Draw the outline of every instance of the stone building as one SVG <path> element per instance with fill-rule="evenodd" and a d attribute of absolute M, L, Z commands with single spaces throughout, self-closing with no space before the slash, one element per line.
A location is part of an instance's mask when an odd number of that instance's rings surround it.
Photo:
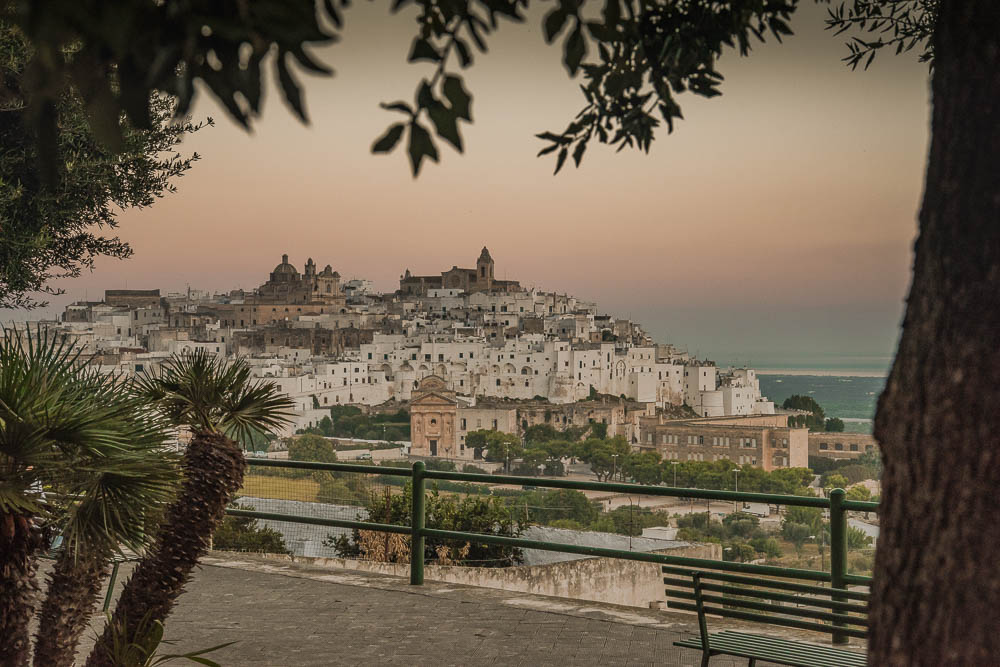
<path fill-rule="evenodd" d="M 257 303 L 299 304 L 316 303 L 342 303 L 344 299 L 340 284 L 340 274 L 327 265 L 322 272 L 317 272 L 315 263 L 310 257 L 306 263 L 304 273 L 300 274 L 295 267 L 288 262 L 288 254 L 283 254 L 281 263 L 270 273 L 269 280 L 257 289 Z"/>
<path fill-rule="evenodd" d="M 455 392 L 448 390 L 444 380 L 434 375 L 429 375 L 421 380 L 417 388 L 413 391 L 410 403 L 411 433 L 411 455 L 450 458 L 461 458 L 456 433 L 456 425 L 458 402 Z"/>
<path fill-rule="evenodd" d="M 837 459 L 857 458 L 863 454 L 876 451 L 878 447 L 875 438 L 869 434 L 837 432 L 809 432 L 808 437 L 808 443 L 809 455 Z"/>
<path fill-rule="evenodd" d="M 466 293 L 493 291 L 515 292 L 522 290 L 518 281 L 499 280 L 495 279 L 495 263 L 488 250 L 484 246 L 474 268 L 461 268 L 456 265 L 437 276 L 413 276 L 408 268 L 400 278 L 399 291 L 403 294 L 417 296 L 427 296 L 430 290 L 460 290 Z"/>
<path fill-rule="evenodd" d="M 104 303 L 110 306 L 126 306 L 131 308 L 159 306 L 161 298 L 160 289 L 144 290 L 106 290 L 105 293 Z"/>
<path fill-rule="evenodd" d="M 772 415 L 671 420 L 659 416 L 639 418 L 640 432 L 637 447 L 640 451 L 656 450 L 665 459 L 683 461 L 690 460 L 705 461 L 728 460 L 742 465 L 747 464 L 769 471 L 780 468 L 795 467 L 808 467 L 809 444 L 807 428 L 788 428 L 786 415 Z"/>
<path fill-rule="evenodd" d="M 273 325 L 239 332 L 234 335 L 235 349 L 241 354 L 261 354 L 272 353 L 281 347 L 309 349 L 314 356 L 343 356 L 348 349 L 357 349 L 363 344 L 372 343 L 373 330 L 352 328 L 294 327 L 288 322 L 280 322 Z"/>

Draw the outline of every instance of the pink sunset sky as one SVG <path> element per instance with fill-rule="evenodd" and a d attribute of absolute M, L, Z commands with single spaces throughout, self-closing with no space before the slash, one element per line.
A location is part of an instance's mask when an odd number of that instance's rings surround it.
<path fill-rule="evenodd" d="M 385 157 L 369 154 L 370 143 L 396 118 L 377 103 L 408 98 L 429 66 L 404 64 L 414 26 L 410 13 L 389 16 L 384 4 L 361 3 L 348 12 L 344 40 L 315 54 L 337 70 L 333 79 L 302 76 L 311 125 L 301 125 L 273 94 L 252 135 L 230 122 L 207 95 L 200 98 L 194 116 L 213 115 L 218 124 L 186 140 L 182 150 L 204 156 L 178 184 L 179 191 L 146 210 L 125 212 L 120 231 L 136 252 L 130 261 L 101 261 L 94 272 L 61 285 L 68 294 L 55 298 L 46 315 L 85 295 L 96 300 L 106 288 L 227 289 L 260 285 L 284 252 L 300 270 L 308 256 L 348 277 L 370 278 L 381 290 L 393 290 L 404 268 L 420 274 L 471 265 L 485 244 L 495 259 L 499 276 L 597 301 L 605 310 L 643 322 L 654 336 L 724 360 L 850 355 L 884 360 L 893 350 L 907 285 L 928 140 L 928 71 L 913 54 L 880 56 L 869 71 L 851 72 L 841 61 L 844 39 L 823 31 L 824 6 L 805 3 L 793 20 L 794 38 L 757 47 L 747 60 L 728 53 L 717 67 L 726 76 L 722 97 L 710 100 L 680 95 L 685 118 L 669 137 L 663 128 L 648 155 L 592 145 L 580 169 L 570 166 L 554 177 L 552 157 L 535 158 L 542 144 L 533 134 L 564 127 L 582 105 L 577 83 L 567 77 L 557 50 L 542 41 L 538 7 L 525 25 L 504 24 L 466 76 L 475 123 L 464 128 L 465 156 L 441 145 L 441 164 L 426 164 L 418 180 L 412 179 L 402 150 Z"/>

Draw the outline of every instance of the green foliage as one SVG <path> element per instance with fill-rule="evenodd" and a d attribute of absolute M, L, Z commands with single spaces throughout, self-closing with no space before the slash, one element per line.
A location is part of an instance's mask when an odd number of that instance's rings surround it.
<path fill-rule="evenodd" d="M 810 539 L 813 535 L 811 528 L 806 524 L 795 522 L 786 521 L 782 525 L 782 536 L 793 544 L 800 555 L 806 541 Z"/>
<path fill-rule="evenodd" d="M 221 665 L 203 656 L 236 643 L 229 642 L 212 647 L 182 654 L 157 655 L 161 645 L 169 645 L 177 642 L 163 639 L 164 627 L 161 621 L 153 618 L 151 610 L 128 632 L 124 629 L 128 627 L 127 619 L 123 617 L 117 623 L 110 613 L 105 612 L 111 637 L 110 645 L 103 656 L 112 667 L 154 667 L 177 659 L 186 660 L 208 667 L 219 667 Z"/>
<path fill-rule="evenodd" d="M 909 51 L 916 47 L 921 49 L 919 62 L 932 62 L 934 53 L 931 37 L 935 25 L 939 0 L 896 0 L 889 2 L 882 0 L 851 0 L 842 2 L 835 8 L 831 8 L 826 22 L 828 29 L 833 29 L 838 35 L 852 30 L 872 36 L 868 40 L 854 35 L 847 43 L 850 54 L 843 59 L 854 69 L 863 62 L 866 70 L 881 49 L 889 47 L 897 54 Z"/>
<path fill-rule="evenodd" d="M 443 495 L 435 488 L 426 496 L 426 528 L 520 537 L 526 524 L 522 516 L 500 498 L 478 495 L 465 496 Z M 449 559 L 461 565 L 481 567 L 503 567 L 520 564 L 523 560 L 523 552 L 519 548 L 470 542 L 460 542 L 427 538 L 425 542 L 425 558 L 429 563 L 437 559 L 439 546 L 447 549 Z M 367 519 L 359 515 L 358 520 L 410 526 L 410 508 L 412 500 L 412 487 L 408 482 L 400 495 L 371 494 L 365 504 Z M 329 536 L 323 544 L 333 547 L 341 557 L 357 557 L 360 553 L 360 533 L 356 529 L 351 535 Z"/>
<path fill-rule="evenodd" d="M 124 122 L 117 155 L 112 158 L 88 120 L 91 110 L 77 88 L 61 88 L 57 79 L 49 81 L 48 100 L 43 118 L 38 115 L 31 89 L 41 83 L 37 75 L 43 63 L 63 60 L 69 53 L 56 51 L 46 58 L 37 58 L 22 33 L 3 17 L 14 4 L 6 3 L 0 10 L 0 97 L 3 103 L 3 121 L 0 126 L 0 218 L 4 227 L 0 239 L 0 308 L 33 308 L 46 305 L 36 294 L 58 295 L 64 293 L 51 282 L 78 277 L 83 270 L 93 269 L 96 260 L 105 257 L 124 259 L 133 254 L 130 245 L 105 230 L 114 229 L 123 210 L 147 207 L 161 197 L 175 191 L 174 181 L 190 168 L 199 156 L 183 157 L 176 150 L 183 137 L 210 123 L 170 122 L 174 107 L 168 99 L 146 97 L 148 116 L 142 130 L 135 124 Z M 34 129 L 42 119 L 52 123 L 44 145 L 40 143 Z M 103 87 L 107 88 L 111 78 L 102 74 Z M 46 162 L 40 159 L 46 155 L 54 157 Z"/>
<path fill-rule="evenodd" d="M 823 487 L 827 489 L 836 488 L 846 488 L 849 484 L 847 478 L 838 473 L 832 473 L 825 476 L 823 480 Z"/>
<path fill-rule="evenodd" d="M 122 546 L 140 551 L 151 538 L 144 530 L 145 515 L 158 510 L 173 494 L 179 480 L 178 457 L 164 449 L 170 425 L 159 415 L 151 413 L 141 393 L 123 376 L 101 374 L 93 367 L 80 364 L 80 349 L 40 327 L 33 332 L 3 329 L 0 349 L 0 517 L 25 517 L 63 535 L 67 550 L 89 554 L 116 551 Z M 6 566 L 0 557 L 0 568 Z"/>
<path fill-rule="evenodd" d="M 827 418 L 825 422 L 825 432 L 843 432 L 845 428 L 844 422 L 839 418 L 833 417 L 835 418 Z"/>
<path fill-rule="evenodd" d="M 866 487 L 862 485 L 855 485 L 846 490 L 845 498 L 848 500 L 861 501 L 872 501 L 872 496 L 870 490 Z"/>
<path fill-rule="evenodd" d="M 758 557 L 757 550 L 751 543 L 738 540 L 737 541 L 727 542 L 723 547 L 723 560 L 739 562 L 748 562 L 754 560 Z"/>
<path fill-rule="evenodd" d="M 618 436 L 611 439 L 605 440 L 594 438 L 590 438 L 579 444 L 575 449 L 575 456 L 582 461 L 590 464 L 592 472 L 596 475 L 599 481 L 608 481 L 615 475 L 622 472 L 631 449 L 624 437 Z"/>
<path fill-rule="evenodd" d="M 274 382 L 254 379 L 249 366 L 244 359 L 226 360 L 200 349 L 193 353 L 181 356 L 174 355 L 161 365 L 157 371 L 140 373 L 135 380 L 146 398 L 157 406 L 172 423 L 194 429 L 220 433 L 245 445 L 262 434 L 276 429 L 287 423 L 294 403 Z"/>
<path fill-rule="evenodd" d="M 467 473 L 482 474 L 489 474 L 486 470 L 480 467 L 476 466 L 472 464 L 464 464 L 461 472 Z"/>
<path fill-rule="evenodd" d="M 545 490 L 534 491 L 524 495 L 519 503 L 530 507 L 530 517 L 533 521 L 543 525 L 553 525 L 557 521 L 570 520 L 582 526 L 590 525 L 598 519 L 601 513 L 597 503 L 587 498 L 585 494 L 579 491 L 566 489 Z"/>
<path fill-rule="evenodd" d="M 536 424 L 525 429 L 524 436 L 525 442 L 527 446 L 541 445 L 560 438 L 561 436 L 560 432 L 552 426 L 548 424 Z"/>
<path fill-rule="evenodd" d="M 794 523 L 805 525 L 809 530 L 811 534 L 817 534 L 823 529 L 823 510 L 819 508 L 804 507 L 798 506 L 790 506 L 786 508 L 783 520 L 783 526 L 790 523 Z"/>
<path fill-rule="evenodd" d="M 849 550 L 858 550 L 868 548 L 873 544 L 873 538 L 860 529 L 852 526 L 848 526 L 846 535 L 847 539 L 847 545 Z"/>
<path fill-rule="evenodd" d="M 786 398 L 782 405 L 782 409 L 791 409 L 807 411 L 820 418 L 825 418 L 825 414 L 821 406 L 811 396 L 805 395 L 796 395 Z"/>
<path fill-rule="evenodd" d="M 308 461 L 326 463 L 332 463 L 337 461 L 336 452 L 331 442 L 318 435 L 306 434 L 293 438 L 288 445 L 288 456 L 290 460 L 299 461 Z"/>
<path fill-rule="evenodd" d="M 261 109 L 264 61 L 273 53 L 276 77 L 286 102 L 303 121 L 307 118 L 302 93 L 288 65 L 291 60 L 312 73 L 327 75 L 333 71 L 309 55 L 305 46 L 333 42 L 342 30 L 341 10 L 348 0 L 325 0 L 320 11 L 308 0 L 257 0 L 252 11 L 233 12 L 227 5 L 202 7 L 197 11 L 180 11 L 170 3 L 99 2 L 95 0 L 54 0 L 46 3 L 7 3 L 0 17 L 18 26 L 47 57 L 39 58 L 30 81 L 28 116 L 43 148 L 53 146 L 58 124 L 50 111 L 68 85 L 82 91 L 101 140 L 118 151 L 122 143 L 121 116 L 137 128 L 150 127 L 150 101 L 158 92 L 176 99 L 178 115 L 186 114 L 200 88 L 210 89 L 232 118 L 246 128 Z M 558 0 L 542 20 L 541 33 L 549 44 L 561 38 L 562 62 L 571 78 L 582 73 L 584 106 L 563 131 L 536 135 L 548 143 L 539 155 L 555 153 L 557 173 L 570 155 L 578 167 L 590 141 L 649 151 L 655 129 L 664 123 L 669 133 L 682 114 L 676 96 L 685 91 L 708 98 L 721 94 L 722 75 L 715 65 L 730 48 L 743 57 L 769 32 L 777 41 L 792 33 L 789 23 L 797 0 L 729 3 L 659 2 L 652 0 L 613 0 L 596 5 L 576 0 Z M 431 132 L 460 152 L 465 148 L 459 126 L 472 120 L 471 96 L 458 72 L 472 65 L 474 51 L 486 52 L 488 35 L 498 28 L 498 18 L 523 23 L 528 0 L 457 0 L 445 4 L 423 0 L 394 0 L 393 12 L 412 2 L 418 27 L 406 60 L 431 66 L 433 74 L 420 80 L 412 100 L 381 104 L 385 110 L 401 114 L 371 146 L 374 153 L 390 152 L 405 138 L 412 173 L 418 174 L 424 159 L 439 160 L 439 152 Z M 923 44 L 922 61 L 932 57 L 929 39 L 935 21 L 937 0 L 852 0 L 831 11 L 826 27 L 841 32 L 854 28 L 878 36 L 870 42 L 853 36 L 847 61 L 854 67 L 867 55 L 866 67 L 878 49 L 894 45 L 897 53 Z M 122 24 L 141 38 L 121 40 Z M 54 163 L 55 150 L 45 149 L 42 162 Z M 113 86 L 106 72 L 117 72 Z"/>
<path fill-rule="evenodd" d="M 323 431 L 322 435 L 344 438 L 353 438 L 367 440 L 377 440 L 398 441 L 410 439 L 410 427 L 409 414 L 402 409 L 394 413 L 387 413 L 363 414 L 356 406 L 334 406 L 331 410 L 332 425 L 329 432 Z M 320 429 L 322 429 L 323 420 L 320 421 Z"/>
<path fill-rule="evenodd" d="M 595 422 L 591 422 L 590 426 L 591 432 L 592 437 L 603 440 L 607 438 L 608 425 L 604 423 Z"/>
<path fill-rule="evenodd" d="M 748 538 L 755 533 L 758 528 L 760 523 L 759 518 L 751 514 L 740 512 L 734 512 L 725 516 L 722 520 L 722 524 L 729 535 L 733 535 L 742 538 Z"/>
<path fill-rule="evenodd" d="M 226 516 L 213 536 L 213 548 L 219 550 L 265 553 L 290 554 L 285 544 L 281 533 L 268 527 L 260 527 L 256 519 L 234 516 Z M 255 511 L 255 507 L 251 505 L 235 504 L 230 506 L 240 510 Z"/>
<path fill-rule="evenodd" d="M 823 431 L 827 430 L 827 422 L 824 411 L 820 405 L 810 396 L 797 395 L 792 395 L 783 402 L 782 407 L 786 409 L 804 410 L 811 414 L 801 415 L 793 415 L 788 419 L 789 426 L 796 427 L 806 427 L 813 431 Z"/>
<path fill-rule="evenodd" d="M 178 117 L 188 113 L 199 89 L 211 91 L 232 118 L 246 128 L 260 110 L 264 77 L 261 64 L 272 52 L 276 79 L 289 106 L 303 121 L 307 120 L 301 92 L 289 66 L 290 58 L 312 73 L 328 75 L 333 71 L 315 60 L 303 49 L 308 44 L 324 44 L 336 38 L 320 24 L 321 15 L 339 27 L 341 19 L 334 2 L 324 2 L 322 11 L 310 0 L 258 0 L 251 11 L 235 11 L 230 6 L 204 6 L 195 11 L 160 2 L 104 2 L 96 0 L 55 0 L 44 7 L 31 3 L 7 3 L 0 10 L 0 20 L 18 25 L 33 45 L 46 55 L 32 63 L 32 77 L 25 91 L 28 118 L 41 146 L 50 146 L 57 131 L 56 119 L 47 112 L 71 86 L 78 91 L 92 116 L 91 122 L 100 141 L 114 151 L 120 151 L 123 144 L 122 117 L 133 127 L 149 128 L 153 114 L 150 101 L 161 94 L 173 99 Z M 56 156 L 49 152 L 42 154 L 50 160 Z"/>
<path fill-rule="evenodd" d="M 520 439 L 516 435 L 490 430 L 477 430 L 466 434 L 466 447 L 485 448 L 484 457 L 488 462 L 507 462 L 516 458 L 522 454 L 523 450 Z"/>

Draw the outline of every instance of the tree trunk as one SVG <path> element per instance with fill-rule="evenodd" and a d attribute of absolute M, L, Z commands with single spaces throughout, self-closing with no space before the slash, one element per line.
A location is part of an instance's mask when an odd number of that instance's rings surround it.
<path fill-rule="evenodd" d="M 37 555 L 43 543 L 43 534 L 31 516 L 20 514 L 0 514 L 0 667 L 20 667 L 28 664 L 30 652 L 30 636 L 28 628 L 33 612 L 33 607 L 38 588 L 36 579 Z"/>
<path fill-rule="evenodd" d="M 34 664 L 56 667 L 69 667 L 73 665 L 77 644 L 83 632 L 87 627 L 97 603 L 102 581 L 107 573 L 111 554 L 102 552 L 98 554 L 73 554 L 68 548 L 60 555 L 49 578 L 47 593 L 39 615 L 39 621 L 34 650 Z"/>
<path fill-rule="evenodd" d="M 934 41 L 932 136 L 911 289 L 897 356 L 876 416 L 875 434 L 882 447 L 884 463 L 881 533 L 875 565 L 869 655 L 871 665 L 993 665 L 1000 654 L 1000 579 L 995 566 L 1000 543 L 997 490 L 1000 479 L 1000 131 L 1000 13 L 995 0 L 941 0 Z"/>
<path fill-rule="evenodd" d="M 199 559 L 208 549 L 212 534 L 221 522 L 226 508 L 242 485 L 246 464 L 245 458 L 235 442 L 217 433 L 196 432 L 184 456 L 184 481 L 179 496 L 167 510 L 155 543 L 150 552 L 137 566 L 118 600 L 111 623 L 107 625 L 87 660 L 87 667 L 111 667 L 108 650 L 112 645 L 113 627 L 124 627 L 125 636 L 131 642 L 136 629 L 148 613 L 151 620 L 165 621 Z"/>

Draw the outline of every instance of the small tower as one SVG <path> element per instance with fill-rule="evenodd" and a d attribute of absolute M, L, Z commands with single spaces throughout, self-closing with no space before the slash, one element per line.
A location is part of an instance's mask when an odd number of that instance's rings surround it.
<path fill-rule="evenodd" d="M 488 290 L 492 288 L 494 277 L 494 262 L 487 248 L 485 246 L 481 252 L 476 264 L 477 268 L 477 277 L 476 281 L 479 289 Z"/>
<path fill-rule="evenodd" d="M 305 264 L 304 276 L 309 277 L 314 277 L 316 274 L 316 266 L 312 258 L 308 258 L 306 265 Z"/>

